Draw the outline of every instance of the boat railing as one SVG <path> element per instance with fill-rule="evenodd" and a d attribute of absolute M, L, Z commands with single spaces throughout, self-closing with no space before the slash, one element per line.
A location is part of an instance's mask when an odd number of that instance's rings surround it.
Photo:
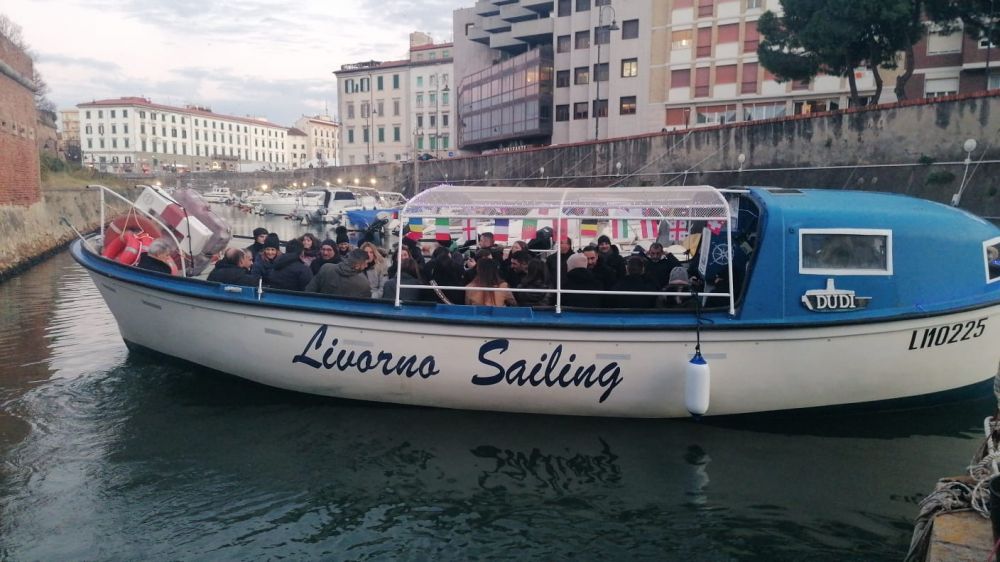
<path fill-rule="evenodd" d="M 400 224 L 405 224 L 408 218 L 431 220 L 442 218 L 465 220 L 528 219 L 554 221 L 555 225 L 586 220 L 712 220 L 725 223 L 727 263 L 727 279 L 733 280 L 732 225 L 730 205 L 721 191 L 711 186 L 692 186 L 628 188 L 564 188 L 484 187 L 440 185 L 417 194 L 406 203 L 400 212 Z M 555 294 L 555 313 L 562 313 L 562 294 L 574 294 L 650 296 L 690 296 L 693 292 L 643 292 L 599 290 L 572 290 L 562 288 L 562 267 L 556 267 L 555 287 L 551 289 L 438 286 L 438 289 L 469 291 L 505 291 Z M 400 290 L 427 288 L 423 285 L 403 284 L 400 266 L 396 273 L 395 307 L 401 306 Z M 702 296 L 728 297 L 730 315 L 735 315 L 735 299 L 731 287 L 727 293 L 695 293 Z M 401 264 L 403 247 L 400 243 L 396 262 Z"/>
<path fill-rule="evenodd" d="M 100 234 L 103 242 L 105 234 L 105 225 L 107 224 L 105 215 L 106 199 L 106 194 L 109 194 L 127 204 L 135 211 L 140 213 L 148 218 L 161 227 L 161 232 L 168 234 L 173 240 L 179 252 L 182 247 L 180 242 L 169 227 L 155 216 L 144 210 L 138 207 L 131 201 L 122 195 L 107 187 L 99 184 L 88 184 L 85 189 L 98 188 L 100 193 Z M 186 266 L 183 257 L 180 260 L 181 274 L 186 278 Z M 171 201 L 178 204 L 187 216 L 186 209 L 171 198 Z M 136 187 L 147 187 L 140 185 Z"/>

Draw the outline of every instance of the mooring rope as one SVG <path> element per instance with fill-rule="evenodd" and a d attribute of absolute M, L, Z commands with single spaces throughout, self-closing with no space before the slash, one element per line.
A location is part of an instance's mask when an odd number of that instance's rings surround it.
<path fill-rule="evenodd" d="M 905 558 L 905 562 L 920 562 L 925 560 L 935 517 L 942 513 L 974 510 L 985 518 L 990 518 L 989 493 L 989 485 L 992 479 L 999 474 L 998 465 L 1000 461 L 1000 369 L 999 367 L 994 379 L 993 391 L 998 406 L 995 414 L 984 419 L 983 425 L 985 437 L 984 441 L 967 468 L 968 476 L 959 478 L 945 478 L 938 481 L 933 492 L 921 501 L 919 505 L 920 510 L 915 522 L 914 531 L 909 550 Z"/>

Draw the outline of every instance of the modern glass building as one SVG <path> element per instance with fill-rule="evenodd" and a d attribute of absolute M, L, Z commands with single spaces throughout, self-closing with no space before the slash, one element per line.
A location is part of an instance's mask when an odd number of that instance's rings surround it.
<path fill-rule="evenodd" d="M 543 45 L 485 68 L 464 78 L 458 89 L 458 133 L 459 147 L 464 150 L 485 150 L 513 145 L 550 144 L 552 135 L 553 77 L 553 52 L 551 46 Z"/>

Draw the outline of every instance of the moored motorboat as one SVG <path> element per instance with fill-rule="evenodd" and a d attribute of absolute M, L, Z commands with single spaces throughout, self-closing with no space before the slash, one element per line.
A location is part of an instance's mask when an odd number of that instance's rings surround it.
<path fill-rule="evenodd" d="M 990 266 L 1000 245 L 1000 228 L 962 211 L 919 199 L 879 193 L 755 188 L 721 191 L 707 186 L 603 189 L 439 187 L 418 194 L 403 207 L 400 219 L 549 221 L 558 233 L 565 221 L 709 221 L 694 260 L 706 280 L 723 271 L 734 287 L 693 298 L 694 307 L 643 310 L 573 309 L 560 305 L 567 290 L 555 289 L 555 307 L 489 307 L 407 302 L 394 295 L 382 300 L 360 300 L 217 284 L 147 272 L 106 260 L 78 240 L 71 253 L 89 272 L 114 315 L 126 342 L 270 386 L 344 398 L 454 408 L 576 415 L 636 417 L 687 417 L 693 393 L 706 392 L 708 416 L 940 397 L 944 394 L 977 389 L 996 372 L 1000 354 L 1000 271 Z M 691 366 L 700 355 L 710 368 L 698 389 L 691 389 Z M 689 293 L 656 293 L 662 295 L 692 298 Z"/>

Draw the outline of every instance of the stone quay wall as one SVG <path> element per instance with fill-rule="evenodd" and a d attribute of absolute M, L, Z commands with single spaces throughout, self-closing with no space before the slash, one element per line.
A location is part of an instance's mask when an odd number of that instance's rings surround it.
<path fill-rule="evenodd" d="M 40 190 L 41 198 L 37 203 L 26 206 L 0 205 L 0 281 L 7 279 L 48 255 L 63 248 L 76 237 L 75 233 L 61 222 L 63 218 L 81 233 L 93 232 L 100 227 L 100 195 L 98 190 L 83 188 L 45 188 Z M 124 203 L 112 201 L 110 197 L 105 211 L 107 221 L 128 209 Z M 139 189 L 129 188 L 119 191 L 125 197 L 133 201 L 139 194 Z"/>

